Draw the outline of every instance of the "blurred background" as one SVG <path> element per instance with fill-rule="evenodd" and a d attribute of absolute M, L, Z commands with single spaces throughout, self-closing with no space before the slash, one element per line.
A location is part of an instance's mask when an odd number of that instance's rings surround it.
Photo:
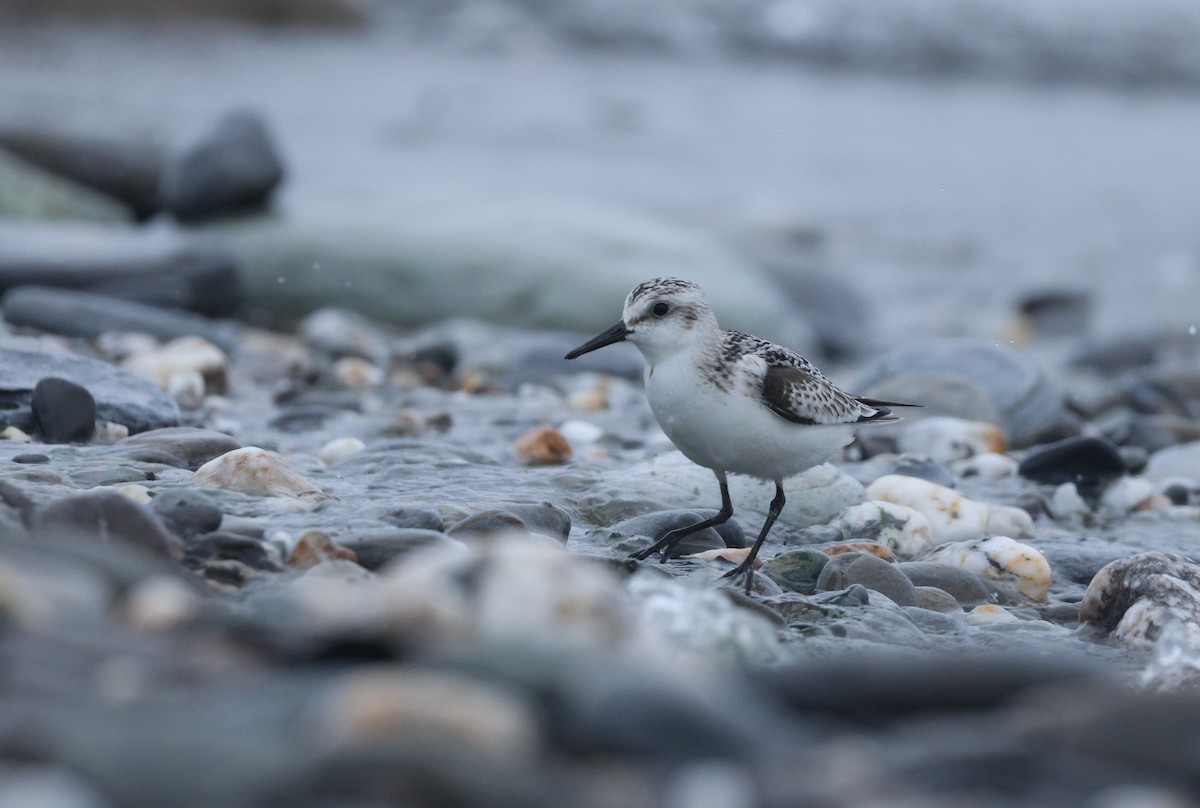
<path fill-rule="evenodd" d="M 1188 335 L 1200 306 L 1200 48 L 1200 7 L 1182 0 L 917 2 L 870 0 L 476 1 L 316 0 L 0 0 L 0 213 L 55 222 L 0 230 L 0 270 L 54 265 L 54 253 L 161 249 L 180 241 L 222 252 L 236 267 L 237 285 L 210 290 L 210 309 L 277 323 L 333 302 L 406 326 L 461 315 L 533 327 L 590 331 L 611 323 L 632 284 L 660 273 L 693 278 L 716 298 L 723 321 L 840 360 L 918 335 L 973 334 L 1020 343 L 1046 311 L 1087 340 Z M 47 200 L 29 192 L 30 175 L 53 186 Z"/>

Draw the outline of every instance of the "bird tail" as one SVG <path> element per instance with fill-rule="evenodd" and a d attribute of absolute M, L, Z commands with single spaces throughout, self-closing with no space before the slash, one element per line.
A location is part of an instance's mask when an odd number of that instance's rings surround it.
<path fill-rule="evenodd" d="M 859 422 L 880 424 L 885 423 L 892 423 L 902 420 L 901 416 L 892 413 L 890 407 L 912 407 L 919 408 L 924 405 L 908 403 L 886 401 L 862 397 L 857 397 L 856 400 L 860 403 L 870 407 L 876 411 L 871 415 L 860 418 Z"/>

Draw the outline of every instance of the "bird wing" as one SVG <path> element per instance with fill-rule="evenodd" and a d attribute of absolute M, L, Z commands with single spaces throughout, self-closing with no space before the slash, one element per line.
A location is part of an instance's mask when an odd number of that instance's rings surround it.
<path fill-rule="evenodd" d="M 868 422 L 885 422 L 898 420 L 882 403 L 856 397 L 842 391 L 806 361 L 802 360 L 804 365 L 768 363 L 762 379 L 762 397 L 765 404 L 778 415 L 794 423 L 810 425 L 850 424 Z"/>

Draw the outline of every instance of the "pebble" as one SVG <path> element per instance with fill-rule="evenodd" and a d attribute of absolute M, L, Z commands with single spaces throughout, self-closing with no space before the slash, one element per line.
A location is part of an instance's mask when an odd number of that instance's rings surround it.
<path fill-rule="evenodd" d="M 362 440 L 354 437 L 345 437 L 331 440 L 323 445 L 316 453 L 318 458 L 327 465 L 336 465 L 364 450 L 366 446 Z"/>
<path fill-rule="evenodd" d="M 245 110 L 236 110 L 225 115 L 195 143 L 165 163 L 160 188 L 161 206 L 181 219 L 194 219 L 265 204 L 284 176 L 283 165 L 265 123 L 258 114 Z"/>
<path fill-rule="evenodd" d="M 879 500 L 870 500 L 848 508 L 831 523 L 843 536 L 879 542 L 901 556 L 915 556 L 935 545 L 929 521 L 922 513 L 907 506 Z"/>
<path fill-rule="evenodd" d="M 223 520 L 223 513 L 212 498 L 195 489 L 183 488 L 163 491 L 153 498 L 151 508 L 162 520 L 165 526 L 184 539 L 218 530 Z"/>
<path fill-rule="evenodd" d="M 966 616 L 968 622 L 977 625 L 1019 622 L 1019 618 L 1004 608 L 994 604 L 982 604 L 972 609 Z"/>
<path fill-rule="evenodd" d="M 639 550 L 656 542 L 673 530 L 690 526 L 716 515 L 717 511 L 709 509 L 681 509 L 654 512 L 620 521 L 607 532 L 608 541 L 644 537 L 649 541 L 617 544 L 617 548 L 623 552 Z M 745 536 L 740 524 L 733 517 L 723 524 L 698 531 L 687 536 L 676 545 L 672 552 L 674 557 L 694 554 L 712 549 L 739 548 L 745 546 Z"/>
<path fill-rule="evenodd" d="M 229 435 L 215 430 L 190 427 L 168 427 L 146 431 L 129 437 L 113 445 L 115 450 L 128 457 L 135 458 L 144 452 L 160 453 L 176 460 L 175 465 L 193 470 L 222 455 L 240 448 L 241 444 Z"/>
<path fill-rule="evenodd" d="M 818 550 L 805 548 L 781 553 L 762 565 L 764 572 L 775 581 L 785 588 L 805 594 L 813 594 L 816 590 L 817 582 L 824 567 L 828 564 L 830 556 Z"/>
<path fill-rule="evenodd" d="M 329 496 L 310 481 L 290 468 L 278 454 L 256 447 L 244 447 L 226 453 L 205 463 L 197 469 L 193 478 L 193 484 L 201 488 L 216 488 L 235 491 L 253 496 L 288 497 L 315 499 L 324 499 Z"/>
<path fill-rule="evenodd" d="M 1200 482 L 1200 440 L 1159 449 L 1151 454 L 1144 471 L 1146 477 L 1156 480 L 1171 477 L 1178 477 Z"/>
<path fill-rule="evenodd" d="M 0 439 L 10 441 L 21 443 L 29 443 L 33 441 L 32 437 L 17 427 L 9 425 L 0 430 Z"/>
<path fill-rule="evenodd" d="M 123 610 L 127 620 L 136 630 L 153 633 L 162 633 L 178 628 L 191 622 L 198 616 L 201 610 L 201 601 L 195 590 L 177 577 L 165 575 L 155 575 L 136 582 L 124 595 Z"/>
<path fill-rule="evenodd" d="M 917 588 L 928 587 L 947 593 L 958 603 L 969 605 L 989 600 L 990 593 L 988 588 L 976 573 L 957 565 L 927 561 L 908 561 L 898 563 L 897 567 Z"/>
<path fill-rule="evenodd" d="M 84 387 L 68 380 L 54 377 L 48 377 L 40 380 L 33 389 L 31 408 L 38 431 L 46 443 L 69 443 L 86 441 L 94 434 L 97 414 L 96 401 L 90 392 Z"/>
<path fill-rule="evenodd" d="M 1158 639 L 1167 624 L 1177 622 L 1181 625 L 1188 642 L 1193 648 L 1200 647 L 1200 566 L 1177 554 L 1150 551 L 1114 561 L 1104 566 L 1089 584 L 1080 607 L 1080 621 L 1123 640 L 1138 643 L 1152 642 Z"/>
<path fill-rule="evenodd" d="M 374 667 L 343 673 L 325 687 L 308 718 L 312 723 L 304 735 L 344 756 L 349 749 L 361 749 L 377 755 L 386 750 L 408 749 L 411 754 L 431 755 L 440 754 L 466 755 L 472 761 L 527 766 L 534 762 L 543 745 L 541 727 L 532 706 L 519 697 L 512 689 L 450 672 L 396 667 Z"/>
<path fill-rule="evenodd" d="M 1124 476 L 1111 483 L 1104 491 L 1100 499 L 1101 506 L 1121 515 L 1136 511 L 1150 510 L 1167 507 L 1171 504 L 1168 499 L 1157 492 L 1153 483 L 1145 478 Z"/>
<path fill-rule="evenodd" d="M 413 436 L 418 436 L 426 432 L 429 428 L 429 424 L 423 416 L 409 409 L 399 409 L 394 412 L 388 425 L 384 430 L 388 435 L 400 437 Z"/>
<path fill-rule="evenodd" d="M 900 475 L 920 478 L 950 488 L 955 487 L 956 481 L 955 475 L 942 463 L 925 454 L 907 452 L 894 457 L 887 462 L 884 474 Z"/>
<path fill-rule="evenodd" d="M 385 373 L 379 367 L 364 359 L 356 357 L 345 357 L 337 360 L 333 365 L 332 370 L 333 377 L 341 387 L 360 392 L 378 389 L 385 380 Z"/>
<path fill-rule="evenodd" d="M 899 447 L 902 451 L 924 454 L 941 463 L 950 463 L 987 452 L 1002 454 L 1008 446 L 1002 429 L 993 424 L 942 416 L 923 418 L 904 429 L 899 438 Z"/>
<path fill-rule="evenodd" d="M 831 557 L 847 553 L 858 552 L 872 555 L 890 563 L 895 563 L 895 556 L 887 546 L 875 541 L 846 541 L 823 546 L 819 548 L 822 553 Z"/>
<path fill-rule="evenodd" d="M 1067 482 L 1074 483 L 1083 496 L 1096 496 L 1103 486 L 1125 474 L 1126 469 L 1116 446 L 1106 439 L 1090 436 L 1079 436 L 1036 447 L 1030 450 L 1021 461 L 1019 468 L 1021 476 L 1039 483 L 1057 485 Z"/>
<path fill-rule="evenodd" d="M 520 464 L 529 466 L 548 465 L 561 465 L 567 463 L 572 455 L 572 446 L 560 432 L 552 427 L 541 427 L 530 430 L 518 437 L 512 445 L 512 452 Z"/>
<path fill-rule="evenodd" d="M 0 149 L 0 215 L 13 221 L 28 220 L 54 221 L 71 220 L 101 223 L 125 223 L 133 220 L 132 212 L 117 200 L 105 196 L 91 189 L 45 171 Z"/>
<path fill-rule="evenodd" d="M 369 531 L 353 531 L 349 537 L 342 540 L 341 545 L 355 554 L 357 563 L 368 570 L 376 571 L 386 566 L 401 556 L 418 548 L 434 545 L 447 545 L 458 544 L 439 530 L 416 527 L 402 527 Z"/>
<path fill-rule="evenodd" d="M 166 393 L 185 411 L 197 411 L 205 404 L 206 385 L 204 378 L 197 370 L 179 370 L 171 373 L 167 381 L 165 388 Z"/>
<path fill-rule="evenodd" d="M 303 319 L 298 328 L 298 336 L 306 345 L 335 359 L 354 358 L 365 360 L 377 367 L 386 364 L 391 353 L 387 337 L 379 326 L 355 311 L 340 308 L 326 307 L 317 310 Z"/>
<path fill-rule="evenodd" d="M 604 429 L 590 422 L 577 419 L 571 419 L 560 424 L 559 431 L 567 442 L 573 446 L 584 446 L 596 443 L 604 434 Z"/>
<path fill-rule="evenodd" d="M 1036 601 L 1043 601 L 1052 581 L 1052 572 L 1049 564 L 1040 551 L 1033 547 L 1005 536 L 995 536 L 987 539 L 955 543 L 940 547 L 928 556 L 925 560 L 961 567 L 985 580 L 994 582 L 1002 588 Z"/>
<path fill-rule="evenodd" d="M 49 501 L 34 508 L 28 513 L 28 527 L 31 535 L 45 539 L 92 543 L 98 539 L 135 548 L 154 557 L 175 559 L 179 557 L 180 551 L 176 540 L 171 537 L 158 519 L 149 509 L 114 491 L 97 490 Z"/>
<path fill-rule="evenodd" d="M 146 486 L 138 484 L 131 484 L 118 487 L 116 492 L 122 495 L 141 505 L 150 505 L 154 499 L 154 495 Z"/>
<path fill-rule="evenodd" d="M 1018 508 L 974 501 L 953 490 L 924 480 L 896 475 L 887 475 L 873 482 L 866 490 L 866 498 L 903 505 L 919 512 L 927 519 L 935 545 L 978 537 L 985 534 L 1003 531 L 1022 536 L 1032 535 L 1032 520 L 1026 512 Z"/>
<path fill-rule="evenodd" d="M 821 571 L 816 582 L 816 591 L 840 591 L 856 583 L 881 593 L 900 606 L 912 606 L 917 604 L 916 593 L 910 580 L 892 564 L 872 555 L 861 553 L 849 553 L 833 556 Z"/>
<path fill-rule="evenodd" d="M 952 464 L 951 469 L 959 476 L 965 478 L 977 478 L 983 480 L 992 481 L 1010 478 L 1018 474 L 1020 464 L 1016 460 L 1006 455 L 988 452 L 983 452 Z"/>
<path fill-rule="evenodd" d="M 917 607 L 942 614 L 954 614 L 962 611 L 959 600 L 949 593 L 935 586 L 915 585 Z"/>
<path fill-rule="evenodd" d="M 125 359 L 121 365 L 123 370 L 153 383 L 163 390 L 167 390 L 171 385 L 172 376 L 182 373 L 199 373 L 203 380 L 205 393 L 222 395 L 228 392 L 229 359 L 221 349 L 204 338 L 196 336 L 184 336 L 171 340 L 152 352 L 133 355 Z"/>
<path fill-rule="evenodd" d="M 331 560 L 344 560 L 357 563 L 357 554 L 351 549 L 333 542 L 332 538 L 326 532 L 315 530 L 309 530 L 300 535 L 293 547 L 287 562 L 289 566 L 302 569 L 314 566 L 324 561 Z"/>

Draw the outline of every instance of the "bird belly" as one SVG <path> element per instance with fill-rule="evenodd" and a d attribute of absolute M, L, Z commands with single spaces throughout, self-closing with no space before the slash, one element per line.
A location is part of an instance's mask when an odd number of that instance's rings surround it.
<path fill-rule="evenodd" d="M 665 434 L 686 457 L 703 467 L 770 480 L 784 479 L 826 461 L 853 439 L 853 428 L 847 425 L 811 426 L 792 423 L 775 414 L 749 392 L 744 384 L 732 383 L 724 390 L 707 383 L 693 372 L 681 373 L 667 365 L 661 365 L 647 374 L 646 389 L 652 411 Z"/>

